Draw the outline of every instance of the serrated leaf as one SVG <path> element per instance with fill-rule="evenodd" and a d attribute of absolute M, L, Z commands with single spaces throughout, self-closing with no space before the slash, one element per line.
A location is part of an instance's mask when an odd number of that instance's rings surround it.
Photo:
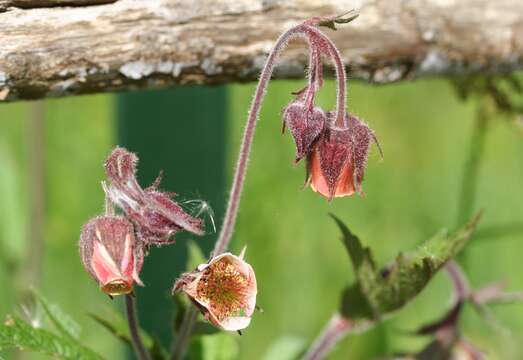
<path fill-rule="evenodd" d="M 34 289 L 32 290 L 33 296 L 37 303 L 44 311 L 46 315 L 52 323 L 56 330 L 66 337 L 68 337 L 73 340 L 78 340 L 80 332 L 80 326 L 68 315 L 62 311 L 58 305 L 49 303 L 47 299 L 40 293 Z"/>
<path fill-rule="evenodd" d="M 275 359 L 282 360 L 293 360 L 298 358 L 301 353 L 305 350 L 306 342 L 304 338 L 297 336 L 290 336 L 289 335 L 280 337 L 270 345 L 268 349 L 262 359 L 263 360 L 271 360 Z"/>
<path fill-rule="evenodd" d="M 340 220 L 333 216 L 343 235 L 343 241 L 349 253 L 357 279 L 356 283 L 345 290 L 342 299 L 341 311 L 343 315 L 351 319 L 372 320 L 396 311 L 419 294 L 439 269 L 449 260 L 456 256 L 470 238 L 482 214 L 478 214 L 462 229 L 450 236 L 445 232 L 441 232 L 420 246 L 417 250 L 406 256 L 401 253 L 391 265 L 381 270 L 377 270 L 370 250 L 362 246 L 358 237 L 351 233 L 347 226 Z"/>
<path fill-rule="evenodd" d="M 23 350 L 29 350 L 63 359 L 82 360 L 99 360 L 103 358 L 91 350 L 81 345 L 70 338 L 61 337 L 43 329 L 33 327 L 19 318 L 8 317 L 0 327 L 0 349 L 13 348 L 17 348 Z"/>

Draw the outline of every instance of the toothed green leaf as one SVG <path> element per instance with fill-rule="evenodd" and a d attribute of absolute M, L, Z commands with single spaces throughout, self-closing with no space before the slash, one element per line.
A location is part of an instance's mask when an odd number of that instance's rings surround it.
<path fill-rule="evenodd" d="M 74 321 L 70 316 L 63 312 L 61 308 L 58 305 L 50 303 L 43 295 L 36 290 L 32 290 L 34 298 L 44 311 L 46 315 L 52 323 L 56 329 L 58 331 L 63 335 L 72 339 L 76 341 L 79 337 L 80 332 L 80 328 L 79 324 Z"/>
<path fill-rule="evenodd" d="M 0 350 L 10 348 L 17 348 L 21 350 L 27 350 L 49 355 L 56 358 L 76 360 L 99 360 L 103 358 L 91 350 L 87 348 L 70 338 L 61 337 L 43 329 L 34 327 L 20 319 L 8 316 L 4 323 L 0 327 Z"/>
<path fill-rule="evenodd" d="M 473 233 L 480 218 L 479 213 L 462 229 L 449 236 L 445 230 L 441 232 L 421 245 L 414 251 L 407 255 L 399 254 L 392 264 L 378 271 L 370 250 L 362 246 L 360 241 L 341 220 L 333 216 L 343 235 L 342 239 L 349 254 L 355 273 L 357 281 L 345 290 L 342 297 L 341 314 L 352 319 L 367 320 L 375 320 L 382 316 L 387 315 L 399 309 L 418 295 L 437 272 L 449 260 L 455 257 L 462 249 Z"/>

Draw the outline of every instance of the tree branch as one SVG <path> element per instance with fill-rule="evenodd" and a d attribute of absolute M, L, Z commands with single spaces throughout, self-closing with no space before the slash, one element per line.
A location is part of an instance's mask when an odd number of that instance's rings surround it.
<path fill-rule="evenodd" d="M 357 6 L 356 1 L 326 0 L 292 0 L 281 2 L 258 0 L 227 1 L 195 0 L 120 0 L 112 4 L 83 7 L 58 7 L 28 10 L 12 8 L 0 15 L 0 97 L 4 100 L 30 99 L 53 96 L 123 90 L 146 87 L 163 87 L 175 84 L 213 84 L 256 79 L 274 40 L 292 24 L 313 16 L 339 14 Z M 360 10 L 361 16 L 343 31 L 331 33 L 333 40 L 338 46 L 347 67 L 350 63 L 350 76 L 374 82 L 391 82 L 431 75 L 446 75 L 476 73 L 503 73 L 523 68 L 523 2 L 516 0 L 478 0 L 446 1 L 434 0 L 388 1 L 368 0 Z M 274 76 L 281 78 L 300 78 L 308 57 L 305 47 L 291 44 Z"/>
<path fill-rule="evenodd" d="M 102 4 L 112 3 L 118 0 L 0 0 L 0 12 L 6 11 L 11 7 L 26 9 L 47 7 L 62 6 L 84 6 Z"/>

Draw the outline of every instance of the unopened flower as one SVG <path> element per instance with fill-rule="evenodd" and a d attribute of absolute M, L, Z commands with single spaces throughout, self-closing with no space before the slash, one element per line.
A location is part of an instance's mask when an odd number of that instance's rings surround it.
<path fill-rule="evenodd" d="M 131 293 L 134 282 L 143 285 L 138 275 L 143 263 L 143 248 L 137 244 L 134 234 L 133 225 L 123 217 L 115 216 L 102 216 L 90 220 L 82 229 L 80 240 L 80 255 L 85 268 L 99 284 L 103 292 L 111 296 Z"/>
<path fill-rule="evenodd" d="M 334 124 L 334 112 L 328 112 L 328 125 L 308 157 L 307 172 L 307 181 L 313 190 L 328 198 L 349 196 L 356 192 L 362 193 L 361 184 L 363 180 L 371 140 L 377 142 L 373 132 L 366 124 L 353 115 L 347 114 L 345 119 L 346 127 L 340 127 Z"/>
<path fill-rule="evenodd" d="M 153 185 L 146 189 L 142 189 L 136 178 L 136 168 L 138 157 L 124 148 L 116 147 L 106 161 L 105 167 L 109 182 L 103 186 L 106 194 L 111 201 L 123 210 L 125 214 L 136 226 L 137 235 L 146 244 L 160 244 L 170 242 L 176 232 L 183 230 L 199 235 L 203 234 L 202 221 L 187 214 L 176 202 L 171 199 L 171 195 L 158 190 L 159 178 Z"/>
<path fill-rule="evenodd" d="M 285 108 L 283 113 L 284 123 L 284 128 L 288 127 L 294 139 L 296 146 L 296 163 L 311 152 L 314 143 L 319 137 L 324 128 L 326 120 L 326 116 L 322 109 L 318 107 L 308 106 L 302 101 L 294 101 Z"/>
<path fill-rule="evenodd" d="M 256 306 L 257 285 L 254 271 L 251 266 L 243 260 L 243 251 L 239 257 L 228 252 L 215 257 L 206 264 L 199 265 L 195 271 L 183 274 L 175 284 L 173 291 L 182 291 L 192 300 L 208 321 L 220 329 L 231 331 L 238 331 L 248 326 Z"/>

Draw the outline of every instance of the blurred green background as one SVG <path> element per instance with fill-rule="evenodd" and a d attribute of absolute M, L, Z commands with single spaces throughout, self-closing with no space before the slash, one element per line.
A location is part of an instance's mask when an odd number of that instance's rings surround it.
<path fill-rule="evenodd" d="M 265 312 L 255 314 L 251 326 L 241 335 L 227 335 L 240 346 L 236 359 L 278 359 L 267 351 L 282 338 L 297 346 L 311 342 L 337 307 L 341 290 L 353 280 L 351 267 L 335 226 L 327 213 L 335 213 L 373 250 L 381 264 L 388 262 L 400 251 L 407 251 L 443 228 L 456 229 L 463 168 L 469 156 L 470 139 L 475 125 L 476 100 L 460 101 L 448 81 L 434 79 L 378 87 L 351 81 L 349 88 L 349 109 L 369 123 L 379 137 L 386 158 L 382 161 L 373 147 L 364 184 L 365 197 L 337 198 L 331 204 L 308 189 L 301 190 L 305 174 L 303 165 L 293 166 L 294 146 L 289 135 L 281 136 L 281 110 L 291 99 L 290 92 L 303 86 L 301 81 L 274 81 L 269 87 L 256 136 L 232 250 L 237 252 L 247 244 L 247 259 L 256 270 L 259 289 L 258 302 Z M 35 175 L 31 161 L 31 131 L 35 132 L 35 111 L 43 115 L 42 145 L 38 152 L 45 159 L 43 171 L 43 248 L 35 286 L 82 325 L 82 341 L 110 359 L 122 359 L 130 356 L 118 340 L 112 338 L 85 314 L 104 312 L 108 307 L 123 308 L 120 300 L 111 301 L 100 292 L 81 266 L 77 248 L 80 226 L 103 208 L 103 160 L 115 144 L 125 145 L 142 157 L 139 172 L 143 186 L 152 181 L 160 169 L 165 169 L 164 190 L 179 192 L 181 200 L 206 199 L 214 210 L 216 223 L 220 223 L 246 116 L 255 84 L 207 88 L 185 87 L 162 91 L 129 93 L 121 95 L 99 95 L 46 100 L 39 110 L 34 103 L 0 104 L 0 316 L 10 313 L 23 313 L 24 293 L 29 281 L 26 271 L 34 244 L 27 240 L 31 231 L 31 185 Z M 523 220 L 523 142 L 521 129 L 504 117 L 492 117 L 488 121 L 474 209 L 486 209 L 476 238 L 471 241 L 461 261 L 474 286 L 505 279 L 510 289 L 523 289 L 522 232 L 491 231 L 509 224 L 517 230 Z M 407 332 L 440 317 L 451 305 L 450 284 L 442 272 L 416 300 L 394 317 L 367 333 L 342 340 L 329 359 L 367 359 L 420 348 L 430 339 L 415 338 Z M 146 329 L 155 329 L 167 343 L 171 315 L 162 311 L 174 307 L 168 295 L 173 280 L 186 267 L 186 238 L 180 237 L 177 244 L 152 251 L 145 263 L 144 278 L 147 288 L 138 289 L 141 319 Z M 495 315 L 507 331 L 492 327 L 468 308 L 461 326 L 464 335 L 495 359 L 523 359 L 523 304 L 494 308 Z M 334 106 L 334 84 L 329 80 L 317 101 L 326 109 Z M 212 246 L 215 233 L 195 241 L 207 252 Z M 225 355 L 207 354 L 207 359 L 226 359 Z M 13 353 L 0 353 L 0 357 L 14 358 Z M 29 317 L 39 317 L 29 309 Z M 29 360 L 41 357 L 25 355 Z"/>

